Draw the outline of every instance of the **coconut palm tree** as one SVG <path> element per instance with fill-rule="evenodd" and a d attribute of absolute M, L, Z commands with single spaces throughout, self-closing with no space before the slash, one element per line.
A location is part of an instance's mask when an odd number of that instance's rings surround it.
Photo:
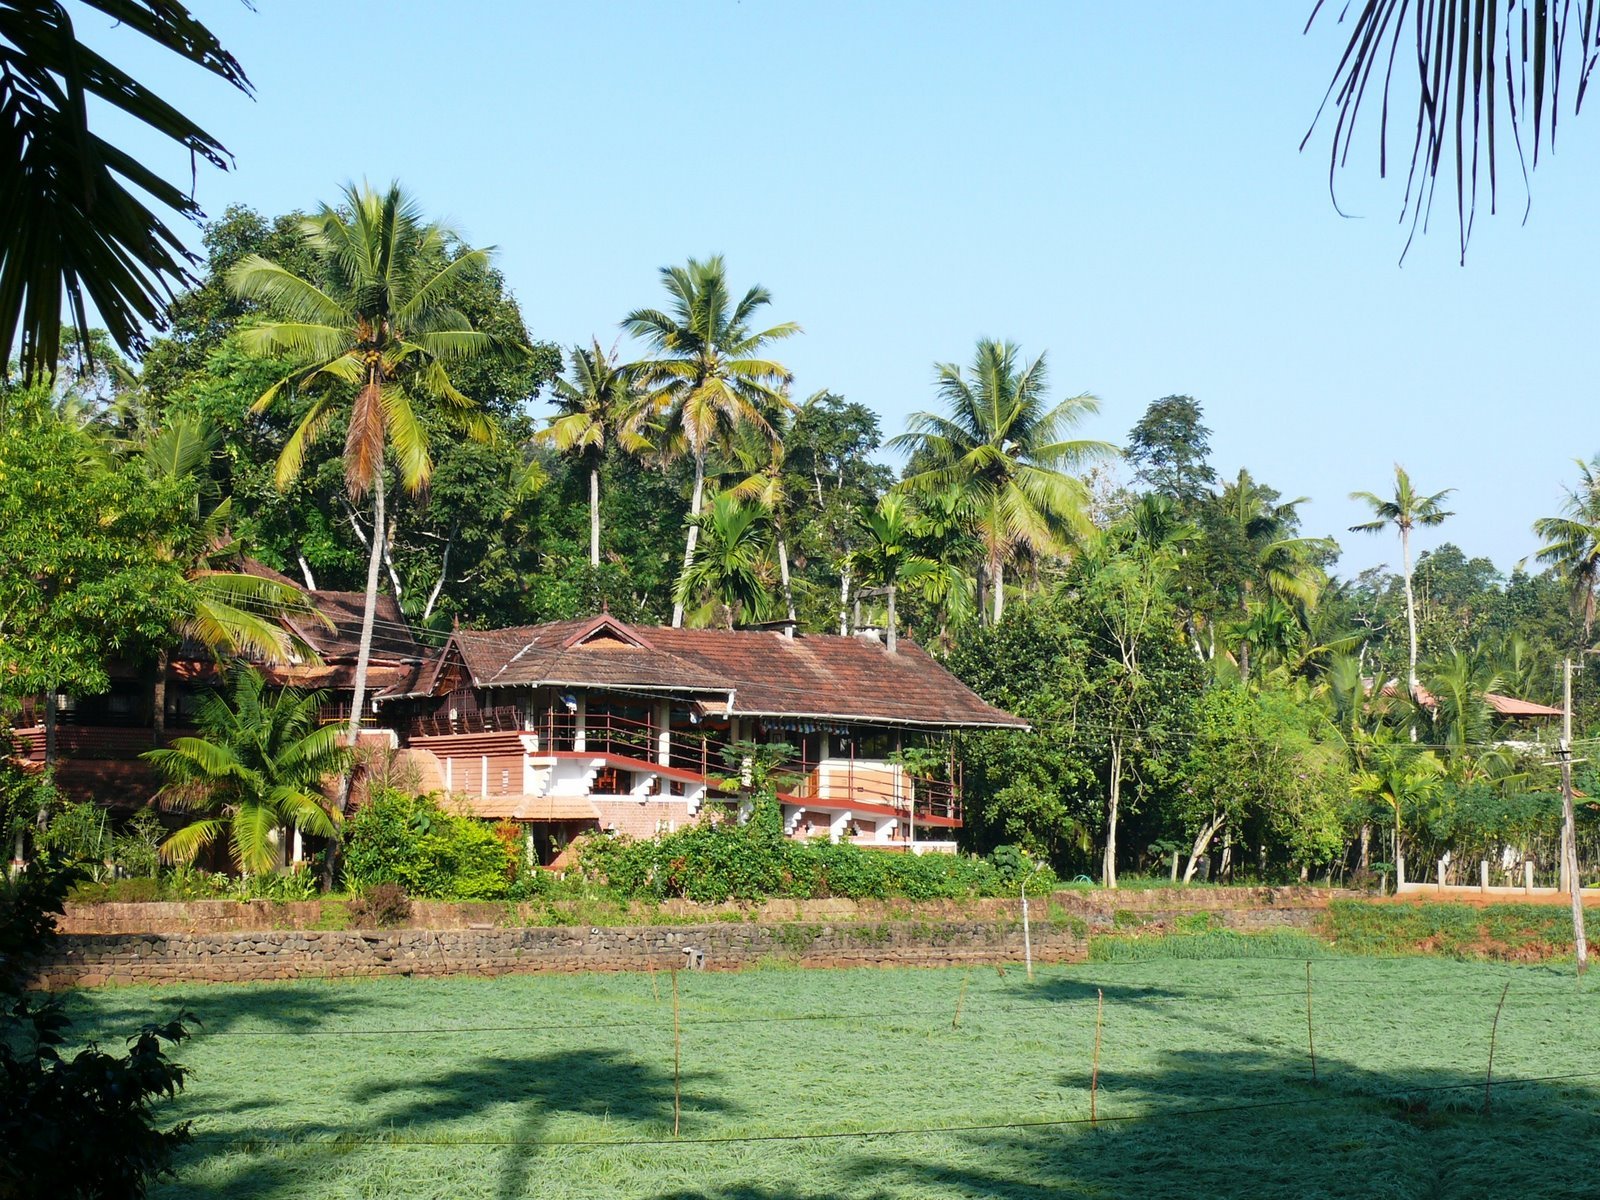
<path fill-rule="evenodd" d="M 660 276 L 671 301 L 667 311 L 644 308 L 630 312 L 621 325 L 631 335 L 644 341 L 655 357 L 635 366 L 652 408 L 665 415 L 668 435 L 691 455 L 695 468 L 683 570 L 686 575 L 693 564 L 702 525 L 697 521 L 703 504 L 706 458 L 711 445 L 746 423 L 772 436 L 763 410 L 786 406 L 790 373 L 781 363 L 760 356 L 773 343 L 801 332 L 792 321 L 755 332 L 750 321 L 772 301 L 767 289 L 754 285 L 735 303 L 728 288 L 723 257 L 717 254 L 703 261 L 690 258 L 685 266 L 663 268 Z M 675 601 L 672 625 L 683 624 L 683 604 Z"/>
<path fill-rule="evenodd" d="M 1580 475 L 1579 486 L 1568 489 L 1559 516 L 1541 517 L 1533 523 L 1533 532 L 1546 543 L 1535 553 L 1539 562 L 1557 566 L 1571 583 L 1575 611 L 1582 617 L 1583 646 L 1588 647 L 1592 642 L 1600 575 L 1600 454 L 1590 462 L 1576 460 Z"/>
<path fill-rule="evenodd" d="M 1508 148 L 1514 153 L 1524 184 L 1541 151 L 1554 153 L 1559 106 L 1570 96 L 1574 115 L 1581 107 L 1600 35 L 1600 7 L 1526 0 L 1471 4 L 1412 4 L 1405 0 L 1365 0 L 1339 5 L 1314 1 L 1307 30 L 1324 11 L 1341 24 L 1348 18 L 1350 32 L 1317 115 L 1330 108 L 1337 113 L 1329 143 L 1329 181 L 1352 160 L 1352 142 L 1376 131 L 1379 174 L 1389 173 L 1389 116 L 1399 114 L 1413 141 L 1401 216 L 1410 215 L 1410 237 L 1430 212 L 1442 164 L 1445 179 L 1454 176 L 1460 249 L 1463 259 L 1477 209 L 1481 173 L 1492 212 L 1498 199 L 1499 173 L 1513 174 L 1498 163 Z M 1358 121 L 1363 102 L 1382 108 L 1377 123 Z M 1572 65 L 1564 75 L 1561 67 L 1564 53 Z"/>
<path fill-rule="evenodd" d="M 87 346 L 89 304 L 115 344 L 126 350 L 141 346 L 143 325 L 158 323 L 176 288 L 192 282 L 184 242 L 150 206 L 196 220 L 202 215 L 191 184 L 174 182 L 91 129 L 90 116 L 108 117 L 115 108 L 130 147 L 136 125 L 159 139 L 138 149 L 176 147 L 225 171 L 232 159 L 212 135 L 110 59 L 99 27 L 87 44 L 79 40 L 72 16 L 62 3 L 0 3 L 0 260 L 0 360 L 8 357 L 20 339 L 20 362 L 26 378 L 56 370 L 64 307 L 70 311 L 81 344 Z M 86 0 L 90 26 L 115 26 L 148 39 L 150 45 L 204 69 L 249 95 L 253 89 L 240 64 L 184 5 L 136 0 Z M 150 73 L 164 82 L 174 77 L 167 59 Z"/>
<path fill-rule="evenodd" d="M 937 391 L 945 403 L 946 413 L 915 412 L 908 418 L 909 430 L 888 443 L 911 452 L 911 472 L 903 485 L 917 493 L 937 492 L 958 485 L 968 496 L 983 549 L 988 586 L 992 589 L 992 620 L 997 623 L 1003 615 L 1005 568 L 1021 552 L 1038 554 L 1062 547 L 1069 533 L 1086 527 L 1089 495 L 1085 483 L 1070 472 L 1088 462 L 1118 452 L 1106 442 L 1067 439 L 1064 435 L 1084 417 L 1098 410 L 1098 400 L 1085 392 L 1050 405 L 1046 398 L 1048 377 L 1044 353 L 1024 364 L 1014 343 L 980 339 L 969 370 L 948 363 L 936 365 Z"/>
<path fill-rule="evenodd" d="M 143 754 L 167 780 L 155 800 L 172 811 L 202 815 L 170 836 L 160 849 L 167 862 L 191 863 L 206 848 L 226 837 L 234 866 L 249 874 L 272 870 L 281 854 L 271 835 L 288 827 L 329 838 L 337 831 L 338 812 L 319 789 L 323 782 L 349 769 L 353 751 L 340 743 L 338 727 L 318 725 L 318 712 L 326 696 L 321 693 L 301 695 L 288 688 L 271 693 L 259 674 L 246 668 L 235 675 L 226 696 L 214 693 L 201 699 L 197 714 L 201 736 L 176 738 L 171 747 Z"/>
<path fill-rule="evenodd" d="M 902 580 L 924 579 L 939 573 L 941 564 L 919 553 L 921 523 L 906 494 L 892 492 L 880 498 L 875 507 L 861 509 L 856 516 L 856 524 L 863 536 L 860 544 L 853 552 L 853 574 L 882 588 L 886 599 L 887 647 L 890 653 L 897 653 L 897 593 Z"/>
<path fill-rule="evenodd" d="M 1417 666 L 1418 648 L 1410 539 L 1412 531 L 1419 527 L 1436 527 L 1453 514 L 1443 508 L 1443 502 L 1454 489 L 1448 489 L 1429 495 L 1419 495 L 1406 471 L 1397 463 L 1394 468 L 1395 484 L 1393 495 L 1385 497 L 1371 492 L 1352 492 L 1349 498 L 1366 503 L 1375 515 L 1373 520 L 1349 527 L 1354 532 L 1379 533 L 1392 526 L 1398 533 L 1401 545 L 1409 647 L 1408 692 L 1414 694 L 1418 684 Z"/>
<path fill-rule="evenodd" d="M 556 379 L 554 400 L 560 411 L 538 436 L 563 453 L 573 454 L 588 471 L 590 499 L 590 565 L 598 568 L 600 561 L 600 470 L 609 449 L 615 448 L 634 455 L 649 450 L 650 442 L 645 433 L 647 410 L 633 384 L 634 369 L 616 362 L 615 353 L 607 354 L 595 338 L 590 348 L 573 347 L 569 378 Z"/>
<path fill-rule="evenodd" d="M 363 617 L 348 735 L 357 738 L 364 706 L 379 577 L 387 531 L 385 458 L 392 453 L 402 485 L 413 494 L 423 491 L 433 471 L 423 407 L 476 440 L 488 440 L 492 429 L 480 406 L 452 383 L 451 367 L 495 355 L 525 351 L 478 330 L 447 301 L 453 284 L 488 265 L 488 250 L 458 250 L 456 236 L 443 225 L 425 222 L 415 201 L 394 183 L 384 192 L 349 186 L 339 207 L 327 206 L 303 223 L 301 234 L 316 263 L 315 278 L 305 278 L 259 255 L 246 256 L 226 276 L 236 296 L 259 304 L 267 316 L 239 334 L 247 352 L 291 363 L 291 369 L 253 404 L 254 413 L 295 398 L 305 401 L 277 462 L 277 485 L 286 489 L 299 475 L 311 446 L 330 424 L 342 418 L 347 426 L 343 456 L 346 489 L 354 503 L 371 494 L 373 515 Z"/>
<path fill-rule="evenodd" d="M 736 613 L 746 620 L 760 620 L 767 608 L 770 577 L 769 551 L 771 542 L 769 520 L 760 506 L 729 492 L 718 493 L 698 516 L 691 518 L 705 537 L 700 553 L 681 570 L 674 592 L 674 602 L 680 612 L 698 596 L 709 595 L 711 620 L 719 613 L 727 629 L 733 629 Z"/>

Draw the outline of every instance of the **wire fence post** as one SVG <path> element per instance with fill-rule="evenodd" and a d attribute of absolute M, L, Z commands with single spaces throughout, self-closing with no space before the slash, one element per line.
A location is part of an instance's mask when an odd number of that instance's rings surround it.
<path fill-rule="evenodd" d="M 1306 960 L 1306 1016 L 1311 1069 L 1313 1084 L 1317 1083 L 1318 1079 L 1314 1041 L 1312 1017 L 1312 960 Z"/>
<path fill-rule="evenodd" d="M 1102 1038 L 1103 1008 L 1104 1002 L 1103 989 L 1097 988 L 1097 1004 L 1094 1047 L 1092 1065 L 1090 1100 L 1090 1125 L 1097 1125 L 1097 1102 L 1098 1072 Z"/>
<path fill-rule="evenodd" d="M 678 971 L 675 965 L 672 969 L 672 999 L 674 1046 L 674 1111 L 673 1134 L 675 1138 L 679 1135 L 681 1110 L 681 1089 L 680 1085 L 681 1049 L 679 1011 Z"/>
<path fill-rule="evenodd" d="M 964 973 L 961 981 L 956 1008 L 952 1021 L 952 1029 L 958 1028 L 970 975 L 970 966 Z"/>
<path fill-rule="evenodd" d="M 646 959 L 647 963 L 654 1000 L 658 1004 L 660 1001 L 659 987 L 656 975 L 653 956 Z"/>
<path fill-rule="evenodd" d="M 1496 1044 L 1498 1024 L 1509 989 L 1510 982 L 1508 978 L 1503 989 L 1496 1011 L 1492 1026 L 1485 1086 L 1485 1116 L 1491 1115 L 1492 1109 L 1492 1072 L 1494 1055 Z"/>

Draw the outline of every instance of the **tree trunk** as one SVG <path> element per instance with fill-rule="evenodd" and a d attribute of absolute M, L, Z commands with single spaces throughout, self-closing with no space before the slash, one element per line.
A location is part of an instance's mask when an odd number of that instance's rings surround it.
<path fill-rule="evenodd" d="M 1001 623 L 1004 605 L 1004 564 L 997 558 L 992 564 L 991 570 L 993 593 L 993 624 L 997 626 Z"/>
<path fill-rule="evenodd" d="M 590 475 L 590 566 L 597 568 L 600 563 L 600 480 L 598 466 L 591 466 Z"/>
<path fill-rule="evenodd" d="M 1370 822 L 1364 822 L 1360 829 L 1360 845 L 1358 863 L 1358 870 L 1363 873 L 1368 872 L 1370 867 L 1370 848 L 1372 828 Z"/>
<path fill-rule="evenodd" d="M 786 607 L 787 619 L 792 623 L 797 619 L 793 600 L 789 558 L 787 552 L 786 538 L 780 533 L 777 538 L 776 549 L 779 561 L 781 584 Z"/>
<path fill-rule="evenodd" d="M 1186 885 L 1191 882 L 1196 871 L 1199 857 L 1206 853 L 1212 840 L 1225 822 L 1225 816 L 1217 816 L 1203 828 L 1195 840 L 1191 849 L 1188 863 L 1184 871 L 1182 881 Z"/>
<path fill-rule="evenodd" d="M 841 570 L 839 621 L 839 628 L 840 636 L 846 636 L 850 633 L 849 624 L 849 599 L 850 573 L 847 564 Z"/>
<path fill-rule="evenodd" d="M 45 763 L 47 767 L 55 764 L 57 757 L 57 688 L 53 684 L 45 691 L 43 717 L 45 736 Z"/>
<path fill-rule="evenodd" d="M 347 737 L 352 750 L 358 748 L 362 716 L 366 700 L 366 685 L 372 646 L 380 569 L 383 561 L 386 525 L 385 506 L 385 478 L 381 463 L 374 482 L 373 494 L 374 516 L 372 541 L 370 546 L 362 625 L 356 666 L 353 681 Z M 330 891 L 335 882 L 338 841 L 336 836 L 326 856 L 323 873 L 323 887 Z M 338 797 L 339 810 L 342 815 L 348 809 L 353 780 L 353 770 L 345 773 L 340 782 Z"/>
<path fill-rule="evenodd" d="M 1250 660 L 1250 642 L 1246 639 L 1241 641 L 1239 649 L 1239 658 L 1238 662 L 1240 673 L 1240 679 L 1241 685 L 1248 685 L 1251 667 Z"/>
<path fill-rule="evenodd" d="M 311 568 L 303 553 L 297 552 L 297 559 L 307 586 L 307 590 L 312 591 L 317 591 L 317 586 Z"/>
<path fill-rule="evenodd" d="M 897 654 L 896 584 L 890 583 L 887 588 L 887 649 L 890 654 Z"/>
<path fill-rule="evenodd" d="M 153 706 L 153 743 L 160 747 L 165 729 L 165 712 L 167 692 L 167 674 L 169 662 L 169 653 L 165 648 L 157 653 L 155 668 L 155 677 L 152 696 Z"/>
<path fill-rule="evenodd" d="M 1224 834 L 1224 843 L 1217 876 L 1218 880 L 1224 882 L 1231 881 L 1232 873 L 1232 845 L 1231 831 Z"/>
<path fill-rule="evenodd" d="M 695 475 L 691 503 L 691 518 L 696 518 L 700 515 L 704 485 L 704 454 L 698 451 L 695 456 Z M 683 570 L 686 574 L 693 563 L 700 530 L 697 521 L 691 520 L 686 540 L 686 549 L 683 562 Z M 675 601 L 672 620 L 672 628 L 682 627 L 684 616 L 684 604 Z"/>
<path fill-rule="evenodd" d="M 453 541 L 458 531 L 459 522 L 455 522 L 447 538 L 441 559 L 440 576 L 431 590 L 420 619 L 424 624 L 430 618 L 447 579 L 449 560 L 453 546 Z"/>
<path fill-rule="evenodd" d="M 1107 830 L 1102 869 L 1102 883 L 1104 887 L 1113 889 L 1117 887 L 1116 864 L 1118 818 L 1119 814 L 1122 758 L 1122 744 L 1120 738 L 1114 737 L 1110 741 L 1111 755 Z"/>
<path fill-rule="evenodd" d="M 1400 531 L 1404 577 L 1404 589 L 1408 627 L 1409 658 L 1408 681 L 1408 696 L 1414 699 L 1418 685 L 1417 669 L 1418 649 L 1411 560 L 1409 548 L 1409 530 L 1402 524 Z"/>

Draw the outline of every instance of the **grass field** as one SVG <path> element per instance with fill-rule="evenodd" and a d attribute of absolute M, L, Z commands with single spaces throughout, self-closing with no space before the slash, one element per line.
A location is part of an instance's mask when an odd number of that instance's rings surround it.
<path fill-rule="evenodd" d="M 1100 962 L 1041 970 L 1031 986 L 1020 969 L 798 971 L 681 974 L 682 1138 L 673 1143 L 672 989 L 668 975 L 537 976 L 108 990 L 75 994 L 73 1012 L 108 1042 L 138 1021 L 186 1005 L 204 1024 L 179 1055 L 195 1074 L 168 1116 L 192 1118 L 199 1138 L 159 1197 L 714 1197 L 720 1200 L 820 1200 L 824 1197 L 1334 1197 L 1593 1196 L 1600 1178 L 1600 989 L 1577 990 L 1569 967 L 1466 963 L 1426 958 L 1319 958 L 1313 966 L 1317 1084 L 1312 1084 L 1307 1042 L 1304 957 Z M 1097 988 L 1105 1001 L 1096 1126 L 1087 1125 Z M 1511 981 L 1498 1033 L 1492 1113 L 1484 1113 L 1484 1076 L 1495 1007 Z"/>

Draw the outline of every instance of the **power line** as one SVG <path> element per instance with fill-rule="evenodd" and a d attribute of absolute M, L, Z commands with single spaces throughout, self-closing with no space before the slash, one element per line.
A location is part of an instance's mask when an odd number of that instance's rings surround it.
<path fill-rule="evenodd" d="M 247 1147 L 317 1147 L 342 1148 L 354 1146 L 409 1147 L 495 1146 L 564 1149 L 641 1148 L 810 1142 L 1029 1130 L 1115 1123 L 1128 1124 L 1345 1102 L 1350 1103 L 1391 1099 L 1383 1096 L 1343 1093 L 1336 1097 L 1312 1096 L 1246 1103 L 1117 1115 L 973 1124 L 794 1133 L 600 1139 L 441 1137 L 437 1138 L 346 1134 L 315 1138 L 266 1138 L 204 1131 L 194 1134 L 196 1140 Z M 1600 1070 L 1556 1075 L 1494 1080 L 1496 1088 L 1562 1082 L 1600 1076 Z M 1475 1081 L 1402 1089 L 1393 1098 L 1482 1088 L 1483 1082 Z"/>

